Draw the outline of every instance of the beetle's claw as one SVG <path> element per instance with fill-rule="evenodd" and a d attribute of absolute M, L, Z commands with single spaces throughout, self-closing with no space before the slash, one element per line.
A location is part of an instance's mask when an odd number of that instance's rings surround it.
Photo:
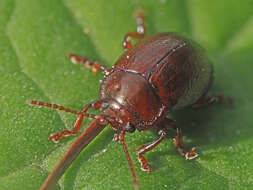
<path fill-rule="evenodd" d="M 196 152 L 196 148 L 194 147 L 190 150 L 192 151 L 187 152 L 185 155 L 186 160 L 191 160 L 197 157 L 198 157 L 198 153 Z"/>
<path fill-rule="evenodd" d="M 144 171 L 148 172 L 148 173 L 152 172 L 152 170 L 151 166 L 147 163 L 148 164 L 142 165 L 141 170 Z"/>
<path fill-rule="evenodd" d="M 48 139 L 48 141 L 52 141 L 51 140 L 55 143 L 58 143 L 60 139 L 60 137 L 58 133 L 54 133 L 53 135 L 52 133 Z"/>

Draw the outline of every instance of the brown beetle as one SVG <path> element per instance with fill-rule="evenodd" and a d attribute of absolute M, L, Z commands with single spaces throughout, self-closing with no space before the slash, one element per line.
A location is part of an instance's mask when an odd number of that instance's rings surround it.
<path fill-rule="evenodd" d="M 174 121 L 166 117 L 169 112 L 191 106 L 194 108 L 205 106 L 220 101 L 227 100 L 222 96 L 205 96 L 211 85 L 213 77 L 213 67 L 209 60 L 200 47 L 193 42 L 185 38 L 173 33 L 161 33 L 142 40 L 133 47 L 131 44 L 131 37 L 142 39 L 144 37 L 146 29 L 143 20 L 144 18 L 142 10 L 138 10 L 136 15 L 137 27 L 137 31 L 128 33 L 125 37 L 123 44 L 125 52 L 111 69 L 107 68 L 101 64 L 73 54 L 67 56 L 75 63 L 81 63 L 91 68 L 94 73 L 100 70 L 104 72 L 105 77 L 101 84 L 100 93 L 100 99 L 92 103 L 85 106 L 82 111 L 77 111 L 54 104 L 31 100 L 30 104 L 48 107 L 61 110 L 79 115 L 71 131 L 65 130 L 50 136 L 48 140 L 59 141 L 62 137 L 70 135 L 77 134 L 80 130 L 83 117 L 87 117 L 95 119 L 90 125 L 77 139 L 56 166 L 40 189 L 43 190 L 53 189 L 53 188 L 64 172 L 81 151 L 102 131 L 107 124 L 110 124 L 117 133 L 114 138 L 117 142 L 122 143 L 133 178 L 135 188 L 137 189 L 138 185 L 134 168 L 127 149 L 124 139 L 126 132 L 130 132 L 148 130 L 156 130 L 160 136 L 158 139 L 142 146 L 137 149 L 136 153 L 141 164 L 141 169 L 148 172 L 152 171 L 151 167 L 143 155 L 158 145 L 166 137 L 166 129 L 171 128 L 176 129 L 177 135 L 174 140 L 174 146 L 178 149 L 179 153 L 183 155 L 188 159 L 192 159 L 198 156 L 194 147 L 190 150 L 185 149 L 182 144 L 183 137 L 180 129 Z M 91 108 L 95 110 L 102 109 L 101 114 L 97 115 L 85 113 Z"/>

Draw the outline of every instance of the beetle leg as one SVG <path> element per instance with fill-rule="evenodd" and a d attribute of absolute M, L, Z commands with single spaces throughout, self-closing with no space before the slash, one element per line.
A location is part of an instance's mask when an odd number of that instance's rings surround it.
<path fill-rule="evenodd" d="M 144 15 L 143 11 L 139 8 L 137 8 L 136 13 L 136 21 L 137 25 L 136 32 L 130 32 L 126 34 L 124 38 L 123 45 L 124 50 L 127 50 L 131 48 L 132 46 L 131 41 L 131 37 L 140 39 L 144 37 L 145 36 L 146 28 L 145 24 L 144 23 Z"/>
<path fill-rule="evenodd" d="M 141 168 L 143 171 L 152 172 L 152 169 L 147 160 L 144 156 L 145 153 L 151 150 L 157 146 L 166 136 L 166 132 L 162 130 L 160 130 L 159 133 L 160 133 L 160 137 L 156 140 L 152 142 L 146 144 L 140 147 L 136 150 L 136 153 L 138 157 L 139 162 L 141 163 Z"/>
<path fill-rule="evenodd" d="M 213 104 L 216 103 L 221 102 L 219 103 L 224 103 L 228 102 L 229 103 L 233 103 L 233 100 L 231 98 L 220 95 L 215 95 L 217 96 L 208 96 L 201 99 L 199 101 L 192 105 L 192 108 L 200 108 L 208 106 Z"/>
<path fill-rule="evenodd" d="M 183 146 L 183 136 L 181 130 L 182 129 L 177 129 L 177 135 L 174 139 L 174 145 L 178 150 L 178 151 L 181 155 L 186 156 L 184 157 L 188 160 L 196 158 L 198 155 L 195 151 L 196 149 L 194 147 L 190 150 L 185 149 Z"/>
<path fill-rule="evenodd" d="M 63 137 L 64 137 L 76 134 L 78 133 L 81 127 L 82 122 L 83 120 L 83 116 L 84 115 L 80 114 L 77 119 L 71 131 L 69 130 L 64 130 L 57 133 L 51 134 L 49 138 L 48 137 L 48 141 L 52 140 L 53 141 L 56 143 L 60 141 L 59 140 Z"/>
<path fill-rule="evenodd" d="M 174 145 L 178 150 L 178 152 L 182 155 L 186 157 L 186 159 L 192 159 L 198 156 L 199 155 L 195 152 L 195 148 L 192 148 L 190 151 L 184 148 L 183 145 L 183 136 L 181 130 L 176 122 L 176 121 L 173 120 L 168 118 L 166 118 L 162 121 L 161 125 L 166 129 L 175 129 L 177 133 L 177 135 L 174 139 Z"/>
<path fill-rule="evenodd" d="M 176 130 L 178 127 L 179 129 L 179 127 L 175 120 L 167 118 L 166 116 L 161 123 L 162 127 L 166 129 L 172 129 Z"/>
<path fill-rule="evenodd" d="M 89 108 L 94 108 L 92 109 L 97 110 L 101 108 L 102 106 L 103 100 L 94 101 L 93 103 L 88 104 L 84 107 L 82 111 L 71 110 L 71 109 L 61 106 L 54 104 L 41 102 L 39 101 L 33 100 L 28 103 L 35 105 L 49 107 L 55 109 L 57 109 L 79 115 L 74 125 L 71 130 L 64 130 L 60 132 L 52 134 L 48 139 L 48 141 L 52 140 L 55 142 L 57 142 L 63 137 L 76 134 L 80 131 L 82 122 L 83 121 L 83 117 L 88 117 L 94 119 L 98 118 L 97 117 L 96 115 L 86 113 Z"/>
<path fill-rule="evenodd" d="M 107 75 L 109 74 L 110 70 L 111 69 L 107 68 L 102 64 L 98 62 L 95 62 L 91 60 L 89 60 L 84 57 L 74 54 L 69 53 L 68 55 L 67 53 L 67 57 L 73 62 L 71 63 L 78 64 L 83 64 L 88 68 L 89 68 L 95 73 L 99 71 L 99 70 L 103 71 L 104 74 Z"/>
<path fill-rule="evenodd" d="M 92 114 L 88 114 L 86 113 L 89 108 L 94 108 L 92 109 L 97 110 L 101 108 L 103 101 L 99 100 L 101 101 L 95 101 L 92 103 L 86 105 L 80 113 L 74 125 L 71 130 L 64 130 L 60 132 L 52 134 L 48 139 L 48 141 L 53 140 L 54 142 L 58 142 L 62 137 L 65 137 L 70 135 L 74 135 L 78 133 L 80 131 L 82 122 L 84 116 L 89 117 L 95 119 L 96 119 L 96 115 Z"/>

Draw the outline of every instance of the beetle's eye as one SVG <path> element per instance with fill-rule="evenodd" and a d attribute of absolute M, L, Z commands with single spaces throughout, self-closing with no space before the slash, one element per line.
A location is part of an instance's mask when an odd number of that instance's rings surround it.
<path fill-rule="evenodd" d="M 134 132 L 136 128 L 134 127 L 135 126 L 130 123 L 127 123 L 126 127 L 125 125 L 125 130 L 130 133 L 133 133 Z"/>
<path fill-rule="evenodd" d="M 109 103 L 105 102 L 103 102 L 101 106 L 103 110 L 107 108 L 109 105 Z"/>

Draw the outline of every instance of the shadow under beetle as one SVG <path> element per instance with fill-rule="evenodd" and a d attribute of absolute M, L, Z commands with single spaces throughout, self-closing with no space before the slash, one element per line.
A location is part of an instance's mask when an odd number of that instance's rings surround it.
<path fill-rule="evenodd" d="M 183 138 L 180 128 L 175 121 L 166 117 L 169 112 L 191 106 L 197 108 L 228 100 L 222 96 L 206 96 L 213 79 L 213 69 L 212 65 L 207 57 L 199 46 L 193 42 L 175 33 L 161 33 L 142 39 L 145 35 L 146 29 L 144 22 L 144 14 L 139 8 L 136 13 L 137 31 L 126 34 L 123 43 L 125 51 L 112 68 L 107 68 L 100 63 L 92 61 L 80 56 L 72 54 L 67 54 L 73 63 L 80 63 L 92 69 L 93 73 L 101 70 L 104 74 L 104 79 L 101 84 L 100 93 L 100 99 L 85 106 L 81 111 L 77 111 L 54 104 L 33 100 L 29 102 L 30 104 L 49 107 L 55 109 L 63 110 L 78 115 L 76 122 L 71 130 L 64 130 L 58 133 L 53 134 L 47 139 L 58 142 L 62 137 L 77 134 L 80 130 L 83 118 L 87 117 L 95 119 L 86 130 L 78 137 L 59 162 L 41 187 L 41 190 L 46 190 L 53 189 L 57 182 L 79 153 L 106 127 L 109 123 L 116 132 L 114 140 L 122 144 L 132 175 L 135 189 L 138 189 L 138 184 L 134 168 L 124 139 L 127 132 L 131 133 L 135 131 L 154 130 L 158 132 L 159 138 L 138 148 L 136 152 L 143 171 L 151 172 L 152 170 L 144 154 L 158 145 L 166 137 L 166 129 L 171 128 L 176 129 L 177 135 L 174 140 L 174 145 L 181 155 L 185 156 L 186 159 L 192 159 L 198 156 L 194 148 L 188 150 L 184 148 L 182 144 Z M 103 110 L 99 115 L 90 114 L 86 113 L 89 108 L 96 110 Z M 130 39 L 135 38 L 141 39 L 133 48 Z"/>

